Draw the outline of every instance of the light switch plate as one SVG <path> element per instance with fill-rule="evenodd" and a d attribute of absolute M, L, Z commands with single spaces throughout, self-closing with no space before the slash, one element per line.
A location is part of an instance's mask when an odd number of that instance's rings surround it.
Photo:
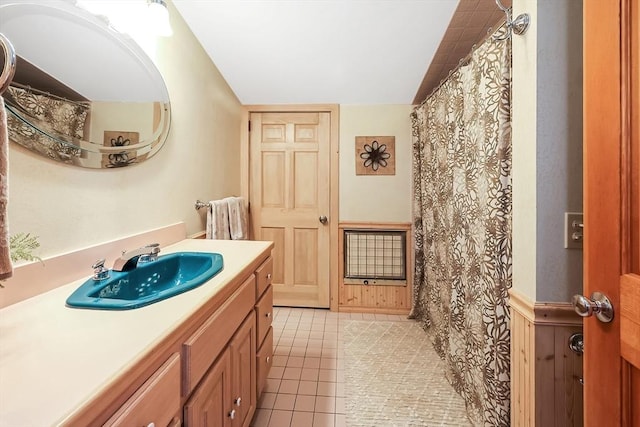
<path fill-rule="evenodd" d="M 583 213 L 565 212 L 565 221 L 564 244 L 565 249 L 582 249 L 584 237 L 583 228 Z"/>

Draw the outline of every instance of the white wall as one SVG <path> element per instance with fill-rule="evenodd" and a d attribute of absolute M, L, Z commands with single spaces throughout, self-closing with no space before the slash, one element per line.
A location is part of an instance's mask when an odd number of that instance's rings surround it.
<path fill-rule="evenodd" d="M 340 105 L 340 196 L 339 201 L 340 221 L 385 222 L 411 222 L 412 182 L 411 178 L 412 162 L 412 144 L 410 115 L 412 106 L 408 105 Z M 356 175 L 355 164 L 355 136 L 395 136 L 396 164 L 396 174 L 374 176 Z"/>
<path fill-rule="evenodd" d="M 570 301 L 571 295 L 582 291 L 582 251 L 563 249 L 564 212 L 582 212 L 582 2 L 578 0 L 513 0 L 514 16 L 527 11 L 531 16 L 531 26 L 524 36 L 513 35 L 513 285 L 514 289 L 535 301 Z"/>
<path fill-rule="evenodd" d="M 196 212 L 193 206 L 196 199 L 212 199 L 240 193 L 240 155 L 239 149 L 241 105 L 175 9 L 170 5 L 173 36 L 158 40 L 156 62 L 166 82 L 171 99 L 172 115 L 171 131 L 165 145 L 158 154 L 140 165 L 114 170 L 85 169 L 63 165 L 33 154 L 14 144 L 10 144 L 10 176 L 9 220 L 11 233 L 29 232 L 40 237 L 41 249 L 38 256 L 48 257 L 180 221 L 185 221 L 188 235 L 204 229 L 203 212 Z"/>

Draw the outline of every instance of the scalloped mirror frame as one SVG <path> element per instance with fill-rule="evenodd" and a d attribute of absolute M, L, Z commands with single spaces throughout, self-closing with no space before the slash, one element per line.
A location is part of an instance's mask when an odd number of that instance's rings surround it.
<path fill-rule="evenodd" d="M 18 66 L 12 87 L 5 93 L 8 115 L 9 140 L 51 160 L 82 167 L 111 169 L 138 164 L 156 154 L 162 147 L 169 133 L 171 112 L 168 92 L 161 74 L 151 59 L 131 37 L 110 27 L 106 21 L 65 0 L 22 1 L 0 0 L 3 31 L 15 46 L 18 57 Z"/>

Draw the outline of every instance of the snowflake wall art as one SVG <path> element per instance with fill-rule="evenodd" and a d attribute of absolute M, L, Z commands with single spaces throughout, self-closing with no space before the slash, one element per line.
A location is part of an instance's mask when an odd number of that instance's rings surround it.
<path fill-rule="evenodd" d="M 356 136 L 356 175 L 395 175 L 395 136 Z"/>

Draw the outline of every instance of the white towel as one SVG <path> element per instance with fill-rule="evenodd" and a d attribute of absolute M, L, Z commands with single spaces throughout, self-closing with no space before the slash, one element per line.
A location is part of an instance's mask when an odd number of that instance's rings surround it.
<path fill-rule="evenodd" d="M 230 240 L 229 216 L 228 203 L 224 200 L 216 200 L 210 202 L 210 207 L 207 213 L 206 236 L 207 239 L 225 240 Z"/>
<path fill-rule="evenodd" d="M 229 215 L 230 235 L 232 240 L 248 240 L 248 232 L 247 209 L 244 198 L 240 197 L 229 197 L 224 199 L 228 203 Z"/>
<path fill-rule="evenodd" d="M 13 271 L 10 256 L 7 206 L 8 202 L 8 144 L 9 142 L 7 132 L 6 112 L 3 99 L 0 95 L 0 280 L 6 279 L 11 277 Z"/>

